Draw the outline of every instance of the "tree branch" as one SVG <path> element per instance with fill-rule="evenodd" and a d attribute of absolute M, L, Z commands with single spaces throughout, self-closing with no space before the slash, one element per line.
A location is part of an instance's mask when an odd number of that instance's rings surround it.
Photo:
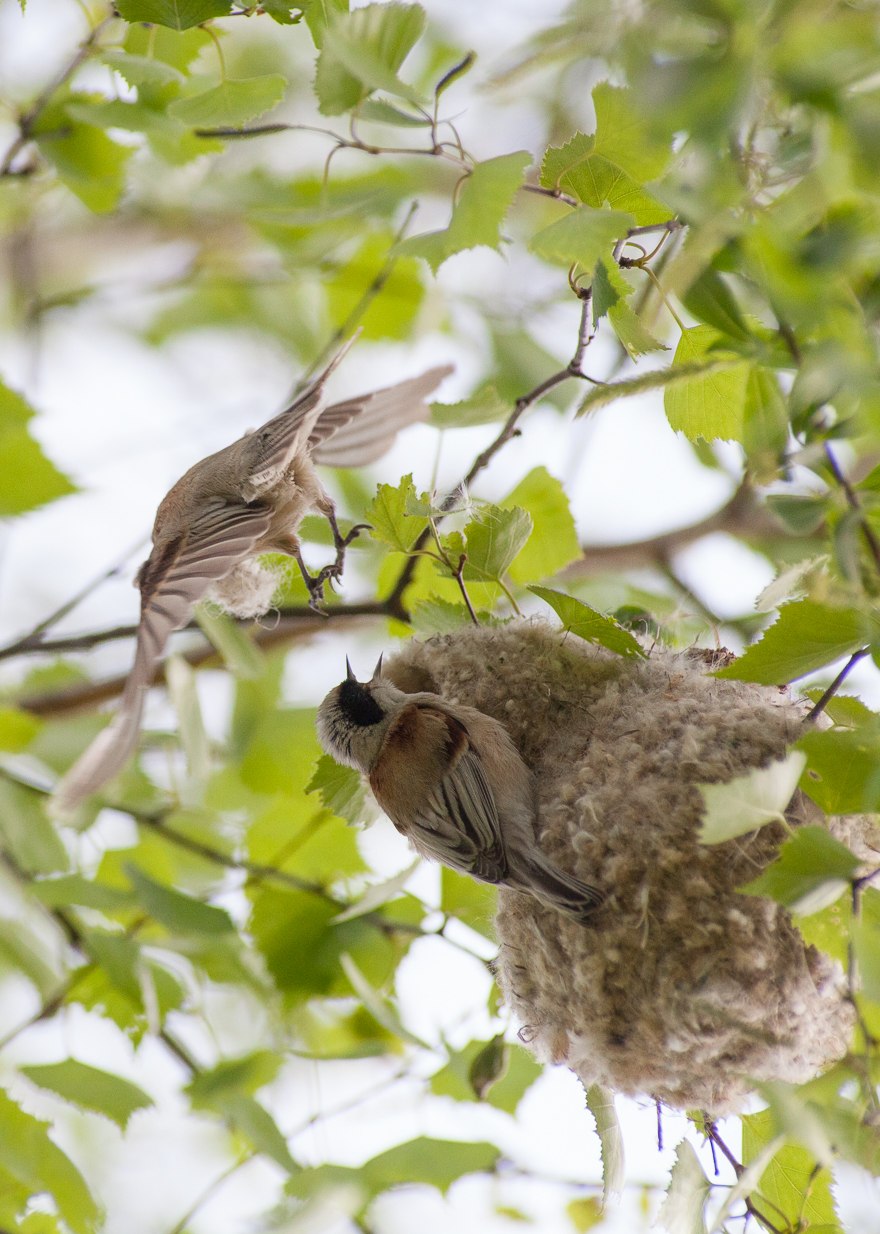
<path fill-rule="evenodd" d="M 55 93 L 69 80 L 84 61 L 91 55 L 98 37 L 115 17 L 111 15 L 101 20 L 96 26 L 92 28 L 71 59 L 37 97 L 31 105 L 19 118 L 19 131 L 0 163 L 0 177 L 22 174 L 12 168 L 15 160 L 31 139 L 35 125 Z"/>
<path fill-rule="evenodd" d="M 575 351 L 568 365 L 544 380 L 517 400 L 512 411 L 494 440 L 476 458 L 462 481 L 451 490 L 441 504 L 441 508 L 446 511 L 451 510 L 462 494 L 468 490 L 476 478 L 490 463 L 507 442 L 517 435 L 519 421 L 528 409 L 536 403 L 543 395 L 570 378 L 585 378 L 582 368 L 585 352 L 593 336 L 591 324 L 592 288 L 587 288 L 578 292 L 581 303 L 581 314 Z M 403 596 L 413 577 L 418 559 L 418 554 L 434 533 L 429 526 L 418 538 L 385 602 L 399 607 L 403 602 Z"/>
<path fill-rule="evenodd" d="M 40 905 L 64 936 L 72 949 L 88 964 L 94 963 L 88 949 L 86 938 L 74 915 L 62 907 Z M 171 1054 L 173 1054 L 191 1075 L 198 1074 L 200 1067 L 186 1048 L 164 1025 L 156 1034 Z M 6 849 L 0 851 L 0 860 L 19 884 L 27 888 L 33 880 Z"/>
<path fill-rule="evenodd" d="M 853 653 L 847 662 L 817 701 L 803 720 L 803 728 L 812 725 L 825 709 L 827 705 L 836 694 L 848 675 L 858 662 L 870 654 L 870 647 L 864 647 Z"/>

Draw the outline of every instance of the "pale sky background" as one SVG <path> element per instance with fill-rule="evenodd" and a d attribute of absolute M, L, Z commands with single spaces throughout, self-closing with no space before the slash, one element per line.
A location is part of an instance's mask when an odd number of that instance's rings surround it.
<path fill-rule="evenodd" d="M 40 409 L 33 429 L 49 455 L 83 491 L 0 528 L 0 641 L 28 629 L 148 534 L 156 505 L 169 486 L 192 462 L 263 420 L 281 405 L 296 375 L 281 348 L 269 342 L 202 331 L 151 349 L 129 331 L 150 306 L 131 295 L 147 269 L 156 278 L 179 267 L 180 251 L 120 254 L 105 292 L 90 304 L 48 316 L 39 341 L 0 333 L 0 375 Z M 522 1227 L 492 1212 L 499 1201 L 539 1215 L 542 1234 L 569 1234 L 563 1203 L 577 1194 L 552 1180 L 599 1180 L 598 1144 L 579 1084 L 564 1068 L 553 1068 L 528 1092 L 514 1124 L 489 1108 L 475 1109 L 439 1099 L 425 1100 L 406 1082 L 338 1118 L 324 1119 L 292 1140 L 293 1156 L 307 1164 L 329 1159 L 353 1164 L 417 1133 L 475 1140 L 488 1133 L 518 1165 L 547 1179 L 506 1181 L 502 1188 L 475 1177 L 455 1185 L 446 1200 L 427 1188 L 382 1197 L 373 1214 L 378 1234 L 507 1234 Z M 161 1047 L 147 1040 L 136 1056 L 117 1033 L 73 1007 L 51 1023 L 25 1035 L 0 1056 L 0 1082 L 9 1082 L 13 1064 L 74 1057 L 133 1078 L 157 1098 L 157 1109 L 136 1114 L 123 1141 L 100 1118 L 75 1114 L 32 1087 L 15 1081 L 11 1090 L 36 1114 L 61 1114 L 58 1137 L 108 1204 L 107 1234 L 166 1234 L 227 1160 L 225 1130 L 205 1119 L 198 1132 L 175 1090 L 181 1078 Z M 590 543 L 636 538 L 688 523 L 719 507 L 735 483 L 735 454 L 728 476 L 698 467 L 688 446 L 668 429 L 659 398 L 620 403 L 576 424 L 547 409 L 534 412 L 478 485 L 478 496 L 499 497 L 540 463 L 566 483 L 581 536 Z M 542 146 L 543 129 L 524 92 L 493 99 L 475 89 L 563 5 L 512 0 L 427 0 L 428 19 L 442 23 L 454 43 L 480 51 L 479 70 L 455 98 L 465 142 L 479 157 Z M 435 1043 L 441 1034 L 458 1046 L 490 1029 L 484 1010 L 490 983 L 481 965 L 439 941 L 419 941 L 401 966 L 398 990 L 405 1021 L 414 1032 Z M 32 0 L 24 20 L 14 0 L 0 0 L 0 91 L 26 99 L 66 57 L 83 30 L 77 6 L 61 0 Z M 462 330 L 457 341 L 428 330 L 414 346 L 360 345 L 336 377 L 336 392 L 357 392 L 453 360 L 458 369 L 440 393 L 447 402 L 467 395 L 482 375 L 481 334 Z M 397 1064 L 391 1061 L 318 1065 L 293 1059 L 264 1096 L 285 1131 L 373 1086 Z M 716 536 L 680 555 L 679 573 L 721 615 L 744 611 L 773 576 L 766 562 L 726 537 Z M 637 1185 L 665 1181 L 686 1120 L 664 1113 L 665 1150 L 658 1153 L 653 1103 L 618 1100 L 627 1154 L 627 1190 L 602 1229 L 622 1234 L 641 1229 Z M 492 426 L 439 435 L 425 426 L 410 430 L 373 473 L 391 482 L 413 469 L 417 486 L 451 485 L 497 430 Z M 371 665 L 384 644 L 379 628 L 362 635 L 335 630 L 290 655 L 285 687 L 291 705 L 315 704 L 338 679 L 346 651 L 356 664 Z M 280 1170 L 260 1160 L 238 1172 L 191 1223 L 196 1234 L 245 1234 L 284 1181 Z M 439 282 L 449 290 L 495 284 L 499 295 L 526 304 L 540 278 L 550 287 L 558 273 L 480 250 L 446 263 Z M 74 631 L 136 620 L 137 604 L 130 578 L 144 553 L 136 552 L 122 578 L 104 584 L 57 629 Z M 844 1169 L 840 1202 L 852 1234 L 875 1232 L 880 1191 L 855 1171 Z M 237 1053 L 265 1045 L 269 1026 L 224 995 L 222 1050 Z M 362 838 L 368 856 L 389 873 L 410 863 L 410 851 L 390 827 L 379 824 Z M 541 341 L 564 362 L 574 348 L 578 309 L 574 304 L 541 320 Z M 198 686 L 213 734 L 222 734 L 228 685 L 221 674 L 201 674 Z M 347 1230 L 342 1195 L 338 1212 L 320 1210 L 283 1229 L 334 1234 Z M 85 844 L 123 845 L 132 835 L 129 822 L 106 812 Z M 99 648 L 87 662 L 97 673 L 123 671 L 132 649 L 121 643 Z M 26 1016 L 30 998 L 23 988 L 6 996 L 0 1029 Z M 410 889 L 436 899 L 437 871 L 424 865 L 411 880 Z M 611 361 L 601 337 L 590 351 L 589 367 L 601 374 Z M 152 701 L 147 723 L 170 718 L 165 700 Z M 356 599 L 359 582 L 351 571 L 342 594 Z M 190 1041 L 199 1057 L 211 1058 L 211 1042 Z M 305 33 L 276 27 L 278 38 L 306 38 Z M 10 138 L 5 118 L 0 118 L 0 150 Z M 432 225 L 428 212 L 419 215 L 418 230 Z M 584 126 L 589 128 L 589 95 L 584 93 Z M 725 1133 L 737 1149 L 736 1125 Z M 872 669 L 860 679 L 872 690 Z"/>

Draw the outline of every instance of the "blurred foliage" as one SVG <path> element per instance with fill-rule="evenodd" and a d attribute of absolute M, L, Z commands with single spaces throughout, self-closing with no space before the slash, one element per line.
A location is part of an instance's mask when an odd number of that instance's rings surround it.
<path fill-rule="evenodd" d="M 360 324 L 366 341 L 407 344 L 429 328 L 463 339 L 479 320 L 484 375 L 470 398 L 435 409 L 437 428 L 495 423 L 502 436 L 537 399 L 567 409 L 594 331 L 615 342 L 615 363 L 577 396 L 581 415 L 637 394 L 653 397 L 705 467 L 719 466 L 712 442 L 735 443 L 750 517 L 717 525 L 765 556 L 780 575 L 762 609 L 779 609 L 764 636 L 753 613 L 723 622 L 706 609 L 683 612 L 673 544 L 647 546 L 638 567 L 557 576 L 581 555 L 564 485 L 541 466 L 519 477 L 499 503 L 418 493 L 410 475 L 371 494 L 353 477 L 345 491 L 373 532 L 359 557 L 392 633 L 443 631 L 545 602 L 570 631 L 627 656 L 644 653 L 625 625 L 672 643 L 759 635 L 723 676 L 775 685 L 879 660 L 880 512 L 878 333 L 880 329 L 880 29 L 874 4 L 849 0 L 655 0 L 642 5 L 576 0 L 492 76 L 414 3 L 373 3 L 349 13 L 347 1 L 124 0 L 75 7 L 79 41 L 50 49 L 59 70 L 10 106 L 0 128 L 0 232 L 6 277 L 0 307 L 4 329 L 34 334 L 52 313 L 79 319 L 114 284 L 114 255 L 134 242 L 150 255 L 176 243 L 178 270 L 125 289 L 141 337 L 158 347 L 199 328 L 273 338 L 301 368 Z M 159 1101 L 149 1085 L 75 1058 L 28 1054 L 34 1028 L 75 1006 L 139 1049 L 148 1036 L 175 1061 L 195 1136 L 204 1117 L 228 1128 L 229 1173 L 260 1155 L 285 1176 L 271 1229 L 332 1191 L 358 1229 L 373 1228 L 372 1202 L 403 1182 L 446 1189 L 467 1172 L 499 1173 L 497 1144 L 415 1137 L 352 1167 L 331 1160 L 304 1168 L 293 1145 L 297 1129 L 279 1084 L 302 1057 L 327 1066 L 375 1060 L 386 1094 L 405 1075 L 426 1100 L 484 1103 L 509 1120 L 541 1069 L 512 1041 L 494 995 L 471 1039 L 426 1041 L 407 1025 L 396 987 L 400 961 L 441 945 L 481 965 L 491 953 L 493 891 L 443 870 L 438 903 L 426 903 L 372 866 L 354 828 L 367 808 L 357 777 L 318 757 L 312 712 L 287 706 L 282 693 L 283 648 L 261 650 L 251 632 L 208 610 L 199 619 L 236 686 L 223 748 L 208 743 L 188 669 L 169 668 L 180 739 L 145 734 L 140 758 L 72 828 L 57 829 L 44 812 L 45 791 L 98 730 L 97 714 L 62 715 L 64 692 L 89 686 L 70 661 L 47 662 L 10 683 L 0 715 L 0 981 L 28 992 L 30 1012 L 0 1025 L 6 1091 L 0 1093 L 0 1227 L 25 1234 L 87 1234 L 101 1223 L 84 1153 L 59 1131 L 70 1107 L 124 1130 Z M 745 1117 L 739 1179 L 729 1196 L 688 1141 L 680 1144 L 659 1220 L 668 1231 L 735 1228 L 744 1207 L 771 1234 L 842 1230 L 831 1185 L 840 1161 L 878 1174 L 877 1035 L 880 1031 L 880 896 L 862 884 L 853 856 L 818 827 L 789 838 L 774 865 L 747 889 L 791 907 L 808 939 L 847 965 L 859 1025 L 850 1056 L 810 1085 L 764 1089 L 765 1110 Z M 848 813 L 880 808 L 880 717 L 853 697 L 826 703 L 832 726 L 803 737 L 801 787 L 822 810 Z M 11 520 L 75 491 L 31 434 L 35 409 L 0 381 L 0 515 Z M 474 79 L 469 129 L 489 149 L 480 98 L 528 97 L 543 120 L 544 148 L 471 156 L 455 93 Z M 480 245 L 512 257 L 537 276 L 518 304 L 437 277 L 447 262 Z M 590 1093 L 610 1192 L 624 1170 L 613 1105 L 599 1089 Z M 570 369 L 541 342 L 540 313 L 561 305 L 583 309 L 581 336 L 563 341 Z M 228 1050 L 218 1026 L 225 990 L 258 1029 L 260 1048 Z M 601 1187 L 566 1206 L 573 1230 L 602 1225 Z M 99 823 L 104 804 L 126 821 L 128 840 L 107 841 Z M 413 231 L 413 205 L 426 202 L 445 226 Z M 3 654 L 39 652 L 40 632 Z M 497 1212 L 521 1224 L 530 1216 L 499 1200 Z M 764 804 L 768 788 L 755 782 L 741 796 Z M 718 1132 L 697 1117 L 694 1141 Z M 303 602 L 295 583 L 283 603 Z"/>

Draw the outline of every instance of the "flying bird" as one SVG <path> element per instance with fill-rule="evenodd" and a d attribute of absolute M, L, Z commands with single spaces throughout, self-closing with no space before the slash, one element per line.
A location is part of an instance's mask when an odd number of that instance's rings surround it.
<path fill-rule="evenodd" d="M 444 365 L 385 388 L 326 407 L 325 384 L 352 344 L 353 338 L 341 347 L 320 375 L 283 411 L 223 449 L 200 460 L 175 483 L 158 507 L 152 534 L 153 549 L 134 579 L 142 594 L 134 660 L 115 716 L 60 781 L 52 798 L 53 812 L 64 816 L 121 770 L 135 748 L 145 696 L 170 635 L 188 623 L 196 603 L 209 596 L 238 616 L 254 616 L 268 609 L 276 583 L 270 578 L 268 594 L 254 559 L 265 552 L 291 555 L 299 565 L 314 606 L 322 598 L 324 583 L 341 575 L 346 547 L 361 527 L 343 537 L 337 525 L 334 504 L 315 471 L 315 463 L 338 467 L 362 466 L 380 457 L 392 444 L 399 430 L 428 416 L 427 398 L 453 369 Z M 312 576 L 305 565 L 296 531 L 308 511 L 317 510 L 329 521 L 337 553 L 334 561 Z"/>
<path fill-rule="evenodd" d="M 419 853 L 476 879 L 525 891 L 576 921 L 585 922 L 603 900 L 601 892 L 558 867 L 539 849 L 533 778 L 502 723 L 474 708 L 450 703 L 434 692 L 405 693 L 381 675 L 381 658 L 370 682 L 358 682 L 348 662 L 346 679 L 326 696 L 317 713 L 318 736 L 323 749 L 339 762 L 365 773 L 379 806 Z"/>

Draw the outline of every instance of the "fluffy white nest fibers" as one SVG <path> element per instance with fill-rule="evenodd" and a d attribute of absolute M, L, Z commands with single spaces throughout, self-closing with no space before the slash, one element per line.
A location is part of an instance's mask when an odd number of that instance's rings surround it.
<path fill-rule="evenodd" d="M 736 893 L 773 860 L 784 832 L 776 825 L 709 848 L 696 838 L 704 805 L 697 784 L 729 780 L 784 756 L 804 714 L 803 705 L 779 689 L 711 678 L 712 653 L 654 650 L 644 662 L 620 658 L 541 623 L 517 622 L 501 627 L 480 627 L 406 646 L 385 669 L 402 689 L 432 689 L 448 699 L 477 707 L 504 723 L 536 778 L 540 843 L 556 862 L 606 892 L 605 902 L 589 926 L 573 922 L 525 894 L 502 888 L 498 899 L 499 979 L 506 999 L 523 1023 L 522 1037 L 541 1058 L 567 1063 L 586 1084 L 601 1082 L 622 1093 L 650 1095 L 677 1107 L 725 1113 L 740 1105 L 756 1079 L 804 1081 L 847 1048 L 852 1021 L 837 965 L 805 943 L 784 909 L 769 900 Z M 827 824 L 846 843 L 869 835 L 870 822 L 848 818 Z M 817 811 L 798 793 L 789 811 L 790 822 L 817 821 Z"/>
<path fill-rule="evenodd" d="M 253 557 L 240 563 L 227 575 L 213 585 L 208 597 L 225 611 L 243 620 L 263 616 L 271 607 L 273 598 L 280 585 L 279 571 L 268 566 Z"/>

